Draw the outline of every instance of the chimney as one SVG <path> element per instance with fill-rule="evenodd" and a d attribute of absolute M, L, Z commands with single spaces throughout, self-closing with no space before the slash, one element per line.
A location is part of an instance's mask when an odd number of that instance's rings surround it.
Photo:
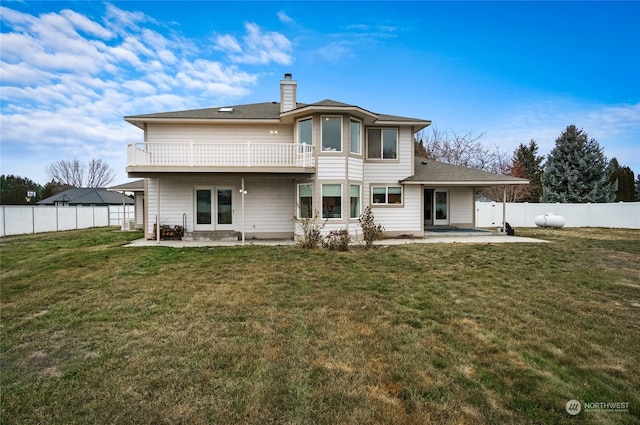
<path fill-rule="evenodd" d="M 292 74 L 287 72 L 284 76 L 284 80 L 280 80 L 280 93 L 281 97 L 280 108 L 280 112 L 286 112 L 292 110 L 296 108 L 296 94 L 297 82 L 294 80 L 292 80 Z"/>

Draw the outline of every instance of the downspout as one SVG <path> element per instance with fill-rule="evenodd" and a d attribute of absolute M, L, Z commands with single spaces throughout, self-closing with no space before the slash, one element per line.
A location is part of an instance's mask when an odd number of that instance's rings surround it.
<path fill-rule="evenodd" d="M 244 176 L 241 180 L 241 218 L 242 244 L 246 243 L 245 242 L 245 196 L 247 192 L 246 193 L 245 186 L 245 181 Z"/>
<path fill-rule="evenodd" d="M 160 244 L 160 233 L 161 235 L 160 228 L 160 181 L 159 177 L 155 179 L 157 184 L 156 191 L 157 196 L 156 211 L 156 242 Z"/>

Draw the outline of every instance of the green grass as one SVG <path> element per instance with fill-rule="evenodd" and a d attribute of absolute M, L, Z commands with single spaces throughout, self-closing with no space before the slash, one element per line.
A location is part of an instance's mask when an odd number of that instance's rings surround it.
<path fill-rule="evenodd" d="M 516 229 L 517 234 L 552 240 L 550 244 L 420 244 L 344 252 L 308 251 L 293 247 L 123 248 L 124 243 L 141 235 L 108 228 L 4 238 L 0 241 L 1 314 L 0 339 L 1 393 L 0 424 L 208 424 L 212 423 L 361 424 L 540 424 L 640 424 L 640 231 L 600 229 Z M 585 402 L 629 402 L 630 413 L 584 412 L 575 417 L 567 415 L 564 404 L 572 398 Z"/>

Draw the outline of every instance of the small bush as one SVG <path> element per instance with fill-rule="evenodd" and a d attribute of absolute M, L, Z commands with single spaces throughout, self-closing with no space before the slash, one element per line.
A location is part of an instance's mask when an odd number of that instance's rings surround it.
<path fill-rule="evenodd" d="M 318 211 L 315 211 L 315 218 L 306 217 L 300 219 L 296 217 L 293 218 L 294 222 L 300 225 L 302 230 L 302 234 L 296 236 L 298 244 L 301 248 L 308 249 L 314 249 L 321 245 L 323 241 L 323 237 L 321 233 L 327 220 L 323 222 L 319 220 L 320 215 Z"/>
<path fill-rule="evenodd" d="M 365 243 L 365 247 L 368 249 L 372 247 L 375 241 L 381 239 L 384 230 L 383 225 L 375 224 L 374 220 L 374 216 L 372 212 L 370 207 L 366 207 L 363 213 L 359 218 L 360 226 L 362 230 L 363 234 L 363 239 Z"/>
<path fill-rule="evenodd" d="M 349 246 L 350 238 L 349 233 L 347 229 L 342 229 L 338 230 L 333 230 L 329 232 L 322 242 L 323 248 L 331 250 L 340 251 L 349 251 Z"/>

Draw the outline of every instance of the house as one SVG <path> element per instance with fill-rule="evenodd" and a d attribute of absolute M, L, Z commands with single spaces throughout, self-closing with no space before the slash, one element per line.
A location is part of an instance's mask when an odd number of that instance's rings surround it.
<path fill-rule="evenodd" d="M 38 205 L 74 206 L 90 206 L 127 205 L 131 205 L 134 203 L 133 199 L 111 192 L 104 188 L 71 188 L 37 202 Z"/>
<path fill-rule="evenodd" d="M 474 191 L 476 187 L 528 183 L 524 180 L 414 158 L 414 134 L 432 123 L 428 120 L 376 113 L 355 105 L 329 100 L 308 104 L 297 102 L 297 83 L 289 73 L 280 82 L 280 101 L 202 109 L 126 116 L 125 120 L 143 130 L 142 141 L 128 146 L 127 171 L 129 178 L 144 178 L 144 229 L 148 238 L 160 238 L 160 226 L 184 226 L 188 239 L 199 234 L 214 237 L 225 232 L 237 232 L 248 238 L 292 238 L 297 230 L 293 217 L 318 216 L 325 224 L 324 231 L 347 228 L 352 235 L 360 231 L 358 218 L 365 207 L 370 206 L 378 224 L 382 224 L 389 235 L 424 235 L 425 225 L 446 226 L 474 226 Z"/>

